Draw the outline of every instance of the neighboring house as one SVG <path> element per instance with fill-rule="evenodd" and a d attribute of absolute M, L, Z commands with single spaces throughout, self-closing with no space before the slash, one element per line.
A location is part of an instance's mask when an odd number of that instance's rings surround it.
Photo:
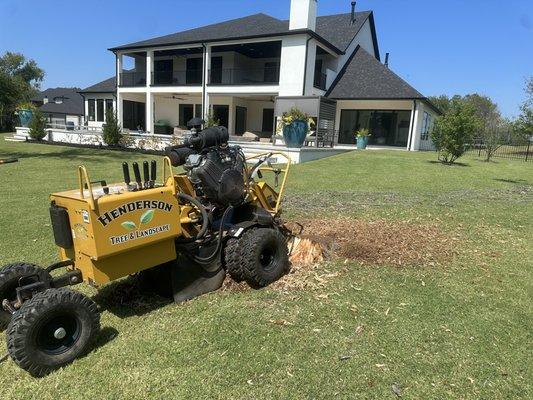
<path fill-rule="evenodd" d="M 111 79 L 81 91 L 86 99 L 87 120 L 102 122 L 103 99 L 111 100 L 113 94 L 119 120 L 124 128 L 135 129 L 139 127 L 149 132 L 160 133 L 161 126 L 184 126 L 194 115 L 206 118 L 209 112 L 235 136 L 250 131 L 262 137 L 271 137 L 275 134 L 276 119 L 294 105 L 318 120 L 313 146 L 350 145 L 355 143 L 354 131 L 368 127 L 371 132 L 370 144 L 402 147 L 417 151 L 427 139 L 427 133 L 438 111 L 425 97 L 381 63 L 373 13 L 369 11 L 355 12 L 355 2 L 349 13 L 317 17 L 317 0 L 291 0 L 290 20 L 280 20 L 263 13 L 111 48 L 116 56 L 116 88 L 112 91 Z"/>
<path fill-rule="evenodd" d="M 105 122 L 106 111 L 110 109 L 116 110 L 116 79 L 114 76 L 101 82 L 79 91 L 82 97 L 86 123 L 90 127 L 101 127 Z"/>
<path fill-rule="evenodd" d="M 63 127 L 69 124 L 73 124 L 77 126 L 83 125 L 85 112 L 84 113 L 83 98 L 78 92 L 80 88 L 49 88 L 40 93 L 32 98 L 31 102 L 37 106 L 42 112 L 46 118 L 49 125 Z"/>

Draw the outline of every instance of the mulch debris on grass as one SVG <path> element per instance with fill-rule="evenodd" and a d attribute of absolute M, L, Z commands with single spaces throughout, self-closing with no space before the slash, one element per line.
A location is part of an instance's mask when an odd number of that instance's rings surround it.
<path fill-rule="evenodd" d="M 278 290 L 302 289 L 308 287 L 321 288 L 331 279 L 341 274 L 342 270 L 332 265 L 329 261 L 348 263 L 353 262 L 368 266 L 431 267 L 441 265 L 452 259 L 459 239 L 443 233 L 437 226 L 406 221 L 394 221 L 379 220 L 372 221 L 348 219 L 324 220 L 318 219 L 299 221 L 304 227 L 303 232 L 291 246 L 291 272 L 269 287 Z M 223 288 L 234 290 L 246 290 L 246 285 L 227 279 Z M 288 227 L 293 228 L 289 222 Z"/>

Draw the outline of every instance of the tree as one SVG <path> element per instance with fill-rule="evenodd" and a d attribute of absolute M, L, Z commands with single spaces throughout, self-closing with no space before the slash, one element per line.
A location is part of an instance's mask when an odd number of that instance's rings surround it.
<path fill-rule="evenodd" d="M 505 137 L 508 130 L 508 125 L 502 116 L 497 104 L 492 101 L 488 96 L 476 94 L 469 94 L 464 97 L 463 101 L 471 106 L 480 122 L 479 132 L 476 132 L 476 138 L 479 139 L 479 145 L 482 145 L 485 151 L 485 161 L 488 162 L 496 152 L 505 142 Z"/>
<path fill-rule="evenodd" d="M 6 52 L 0 59 L 0 110 L 3 115 L 0 121 L 0 129 L 12 129 L 14 120 L 14 112 L 18 104 L 28 100 L 37 92 L 44 77 L 44 71 L 40 68 L 34 60 L 27 60 L 22 54 L 18 53 Z"/>
<path fill-rule="evenodd" d="M 107 145 L 112 146 L 116 146 L 121 143 L 122 135 L 122 130 L 117 118 L 115 111 L 109 108 L 106 112 L 106 122 L 103 128 L 103 140 Z"/>
<path fill-rule="evenodd" d="M 473 106 L 466 102 L 456 99 L 452 99 L 449 111 L 445 114 L 437 119 L 434 129 L 431 133 L 431 137 L 438 151 L 438 158 L 442 163 L 451 164 L 464 154 L 475 132 L 479 130 L 481 123 Z"/>
<path fill-rule="evenodd" d="M 29 134 L 32 139 L 40 141 L 46 136 L 46 130 L 45 132 L 46 124 L 46 119 L 42 113 L 39 109 L 35 109 L 31 120 L 29 124 Z"/>
<path fill-rule="evenodd" d="M 520 136 L 530 140 L 533 138 L 533 77 L 530 77 L 526 82 L 526 99 L 520 107 L 520 114 L 518 118 L 514 121 L 513 126 L 515 132 Z"/>

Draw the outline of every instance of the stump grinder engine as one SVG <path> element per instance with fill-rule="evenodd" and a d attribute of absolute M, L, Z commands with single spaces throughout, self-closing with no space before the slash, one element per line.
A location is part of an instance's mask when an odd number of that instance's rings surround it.
<path fill-rule="evenodd" d="M 245 281 L 254 288 L 264 287 L 280 278 L 289 270 L 288 247 L 290 233 L 280 221 L 281 201 L 290 165 L 290 159 L 282 153 L 267 153 L 246 159 L 240 147 L 228 145 L 228 131 L 222 127 L 213 127 L 188 137 L 181 145 L 167 148 L 162 168 L 162 180 L 157 182 L 155 161 L 141 164 L 133 163 L 133 181 L 128 163 L 122 163 L 124 182 L 108 185 L 105 181 L 91 182 L 85 166 L 78 167 L 79 188 L 52 194 L 50 213 L 55 242 L 59 249 L 60 261 L 46 268 L 23 262 L 6 265 L 0 271 L 0 328 L 5 328 L 8 352 L 14 362 L 34 376 L 42 376 L 69 363 L 89 351 L 99 329 L 99 314 L 96 304 L 85 295 L 68 287 L 84 282 L 97 287 L 133 274 L 137 276 L 141 287 L 171 297 L 178 303 L 220 288 L 227 273 L 236 281 Z M 181 166 L 185 172 L 173 174 L 172 167 Z M 263 180 L 263 174 L 268 174 L 270 184 Z M 283 168 L 274 167 L 273 163 L 284 164 Z"/>

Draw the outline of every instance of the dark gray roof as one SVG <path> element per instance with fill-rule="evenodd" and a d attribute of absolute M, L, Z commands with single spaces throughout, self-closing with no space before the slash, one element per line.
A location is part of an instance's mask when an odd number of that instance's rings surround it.
<path fill-rule="evenodd" d="M 333 99 L 425 99 L 424 96 L 360 46 L 358 46 L 351 58 L 340 72 L 336 79 L 327 93 L 326 96 Z"/>
<path fill-rule="evenodd" d="M 105 80 L 88 87 L 84 89 L 79 91 L 81 93 L 114 93 L 116 90 L 116 76 L 111 77 Z"/>
<path fill-rule="evenodd" d="M 263 37 L 301 33 L 303 30 L 289 31 L 289 20 L 280 20 L 265 14 L 261 13 L 253 15 L 205 26 L 150 39 L 136 42 L 112 48 L 110 50 L 120 50 L 156 46 L 173 45 L 206 42 L 213 42 L 232 39 L 239 39 L 255 37 Z M 350 23 L 351 13 L 317 17 L 316 33 L 308 32 L 316 36 L 317 40 L 322 40 L 340 52 L 344 52 L 348 45 L 367 19 L 370 17 L 374 37 L 375 33 L 371 11 L 356 12 L 355 24 Z"/>
<path fill-rule="evenodd" d="M 48 103 L 44 104 L 39 107 L 42 112 L 59 114 L 76 115 L 84 115 L 84 101 L 82 96 L 78 93 L 80 89 L 78 88 L 49 88 L 39 93 L 30 100 L 33 102 L 42 103 L 44 98 L 48 97 Z M 56 98 L 62 98 L 62 103 L 58 104 L 54 103 Z"/>

